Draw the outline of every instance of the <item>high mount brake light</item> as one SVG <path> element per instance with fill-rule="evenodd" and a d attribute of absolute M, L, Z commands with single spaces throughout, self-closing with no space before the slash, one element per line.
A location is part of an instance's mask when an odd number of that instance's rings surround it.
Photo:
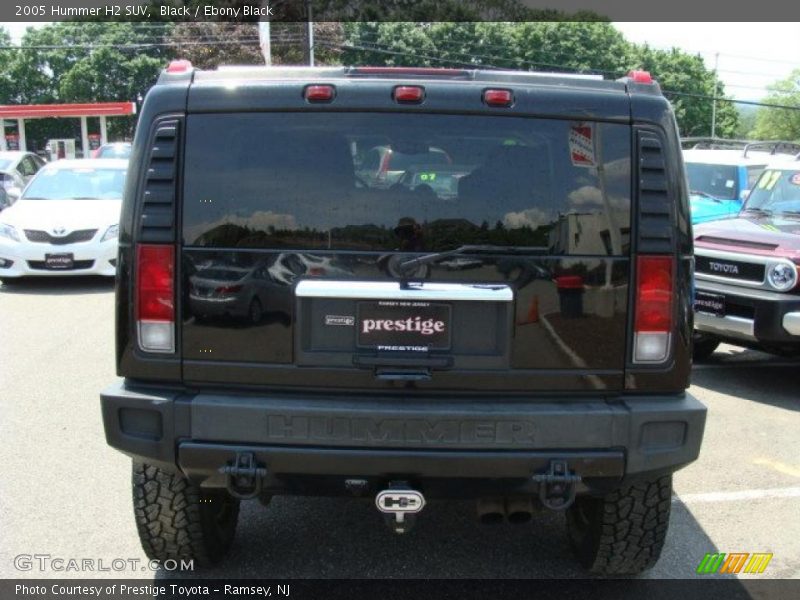
<path fill-rule="evenodd" d="M 175 296 L 174 291 L 175 251 L 174 246 L 168 245 L 140 244 L 137 248 L 136 259 L 135 316 L 138 334 L 138 342 L 141 349 L 148 352 L 171 353 L 175 351 Z"/>
<path fill-rule="evenodd" d="M 673 325 L 674 297 L 674 258 L 667 256 L 639 256 L 637 261 L 635 314 L 634 321 L 634 346 L 633 359 L 635 363 L 663 363 L 669 355 Z"/>
<path fill-rule="evenodd" d="M 396 86 L 393 91 L 393 97 L 396 102 L 401 103 L 419 103 L 423 101 L 425 97 L 425 89 L 421 86 Z"/>
<path fill-rule="evenodd" d="M 426 67 L 354 67 L 348 73 L 352 75 L 385 75 L 396 76 L 400 75 L 415 76 L 437 76 L 460 77 L 465 77 L 469 76 L 469 71 L 461 69 Z"/>
<path fill-rule="evenodd" d="M 514 100 L 513 93 L 511 90 L 503 89 L 486 89 L 483 94 L 483 102 L 489 106 L 500 107 L 508 107 L 512 105 Z"/>
<path fill-rule="evenodd" d="M 304 97 L 307 102 L 331 102 L 335 96 L 335 88 L 331 85 L 312 84 L 305 87 L 304 90 Z"/>

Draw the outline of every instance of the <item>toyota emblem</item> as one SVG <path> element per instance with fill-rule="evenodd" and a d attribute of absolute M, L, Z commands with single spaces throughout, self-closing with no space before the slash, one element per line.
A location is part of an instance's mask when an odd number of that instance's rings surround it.
<path fill-rule="evenodd" d="M 65 234 L 66 230 L 63 226 L 58 226 L 60 227 L 56 227 L 52 230 L 54 234 L 60 236 Z"/>

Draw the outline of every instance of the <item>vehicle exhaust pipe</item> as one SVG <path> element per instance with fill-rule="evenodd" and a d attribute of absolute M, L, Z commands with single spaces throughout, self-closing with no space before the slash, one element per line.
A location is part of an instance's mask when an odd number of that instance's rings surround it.
<path fill-rule="evenodd" d="M 505 504 L 502 498 L 482 498 L 477 501 L 477 512 L 479 521 L 483 524 L 488 525 L 495 525 L 500 523 L 504 520 L 505 514 Z"/>
<path fill-rule="evenodd" d="M 513 497 L 506 499 L 506 504 L 505 509 L 508 522 L 512 524 L 524 524 L 530 522 L 532 518 L 533 507 L 532 500 L 528 497 Z"/>

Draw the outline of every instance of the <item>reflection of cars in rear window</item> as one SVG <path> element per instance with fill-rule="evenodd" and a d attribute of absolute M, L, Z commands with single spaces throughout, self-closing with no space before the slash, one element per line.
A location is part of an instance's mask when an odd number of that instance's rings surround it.
<path fill-rule="evenodd" d="M 452 165 L 448 166 L 425 165 L 408 169 L 402 176 L 398 184 L 404 189 L 415 191 L 428 188 L 440 198 L 452 198 L 458 195 L 459 180 L 472 171 L 473 167 Z"/>
<path fill-rule="evenodd" d="M 405 172 L 412 167 L 422 165 L 430 166 L 448 165 L 452 162 L 448 154 L 440 148 L 434 147 L 427 147 L 423 144 L 405 144 L 401 142 L 395 146 L 388 145 L 375 147 L 368 151 L 363 158 L 357 175 L 370 186 L 389 186 L 398 182 Z"/>

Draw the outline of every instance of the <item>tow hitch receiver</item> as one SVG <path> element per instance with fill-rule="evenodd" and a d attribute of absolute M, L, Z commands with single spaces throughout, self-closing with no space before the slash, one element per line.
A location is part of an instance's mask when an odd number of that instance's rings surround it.
<path fill-rule="evenodd" d="M 376 497 L 376 506 L 385 516 L 387 525 L 399 534 L 407 532 L 414 524 L 416 516 L 425 506 L 425 500 L 422 493 L 404 486 L 397 485 L 387 490 L 379 492 Z"/>
<path fill-rule="evenodd" d="M 233 465 L 229 464 L 219 469 L 220 472 L 226 475 L 226 486 L 229 493 L 233 496 L 240 499 L 248 499 L 253 498 L 259 495 L 261 491 L 263 478 L 268 474 L 266 468 L 258 466 L 254 454 L 250 452 L 238 452 L 235 457 Z"/>
<path fill-rule="evenodd" d="M 582 476 L 569 472 L 566 460 L 553 460 L 550 464 L 549 471 L 545 473 L 533 474 L 532 480 L 539 483 L 539 494 L 540 500 L 544 506 L 552 510 L 561 511 L 565 510 L 575 501 L 576 487 Z"/>

